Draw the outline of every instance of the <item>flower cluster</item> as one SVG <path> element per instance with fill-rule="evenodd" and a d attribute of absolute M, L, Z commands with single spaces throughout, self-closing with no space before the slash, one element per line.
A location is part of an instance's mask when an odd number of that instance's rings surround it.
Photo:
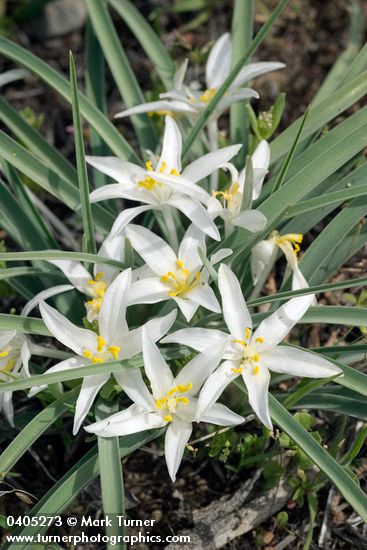
<path fill-rule="evenodd" d="M 215 120 L 234 102 L 259 96 L 254 90 L 241 86 L 258 75 L 283 67 L 281 63 L 257 63 L 248 65 L 241 71 L 209 121 L 207 146 L 210 152 L 182 167 L 181 160 L 182 137 L 180 127 L 171 115 L 179 112 L 192 121 L 208 103 L 229 74 L 231 59 L 231 43 L 227 33 L 219 39 L 211 51 L 206 68 L 206 89 L 183 85 L 186 63 L 175 76 L 174 88 L 161 96 L 162 100 L 128 109 L 121 116 L 153 111 L 166 112 L 162 149 L 158 159 L 151 153 L 144 167 L 113 157 L 87 157 L 90 165 L 113 179 L 114 183 L 99 188 L 91 193 L 90 202 L 120 198 L 142 204 L 124 209 L 118 216 L 98 252 L 101 259 L 91 274 L 79 261 L 52 260 L 72 284 L 52 288 L 40 294 L 27 305 L 23 316 L 38 304 L 44 322 L 50 333 L 70 351 L 64 357 L 59 350 L 37 346 L 24 336 L 13 331 L 0 332 L 0 379 L 7 380 L 13 375 L 31 376 L 28 364 L 31 353 L 63 358 L 60 362 L 48 369 L 47 373 L 113 362 L 120 362 L 120 369 L 113 373 L 114 380 L 133 404 L 107 418 L 85 426 L 86 431 L 105 437 L 121 436 L 146 430 L 167 427 L 165 435 L 165 455 L 170 477 L 174 480 L 195 422 L 206 422 L 221 426 L 235 426 L 245 419 L 217 401 L 226 387 L 241 375 L 247 389 L 249 403 L 260 421 L 271 430 L 272 426 L 268 405 L 268 391 L 271 371 L 314 378 L 331 377 L 341 374 L 340 369 L 319 355 L 281 343 L 315 300 L 313 293 L 295 297 L 270 314 L 256 327 L 253 323 L 235 273 L 223 262 L 233 251 L 218 244 L 234 231 L 266 232 L 267 221 L 261 210 L 251 209 L 252 200 L 259 199 L 270 162 L 270 148 L 265 140 L 259 141 L 251 158 L 251 165 L 238 170 L 233 163 L 242 145 L 234 145 L 218 149 L 213 136 Z M 265 240 L 261 240 L 252 248 L 251 271 L 255 286 L 266 275 L 276 259 L 278 248 L 282 250 L 293 273 L 293 289 L 307 288 L 307 283 L 299 268 L 297 257 L 302 239 L 300 234 L 280 235 L 274 232 Z M 101 389 L 110 380 L 110 374 L 99 373 L 84 376 L 75 406 L 74 435 L 80 429 Z M 75 289 L 86 297 L 84 328 L 75 324 L 45 301 L 54 294 Z M 198 353 L 181 369 L 167 363 L 167 348 L 169 344 L 184 346 Z M 148 214 L 154 209 L 164 237 L 136 222 L 139 216 Z M 211 313 L 217 323 L 200 327 L 190 325 L 200 307 Z M 228 182 L 207 192 L 205 179 L 219 173 Z M 11 394 L 5 393 L 0 404 L 9 421 L 13 421 Z M 141 305 L 164 303 L 153 318 Z M 131 326 L 129 313 L 133 308 L 144 321 Z M 106 259 L 129 264 L 124 271 L 105 263 Z M 209 239 L 217 242 L 216 251 L 208 257 L 207 247 Z M 30 392 L 31 397 L 43 390 L 45 386 L 34 386 Z M 131 359 L 141 354 L 143 369 Z"/>

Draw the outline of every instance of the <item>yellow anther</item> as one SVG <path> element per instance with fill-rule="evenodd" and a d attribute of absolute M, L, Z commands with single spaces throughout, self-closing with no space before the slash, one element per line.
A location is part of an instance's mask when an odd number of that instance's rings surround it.
<path fill-rule="evenodd" d="M 178 170 L 174 168 L 172 168 L 169 173 L 169 175 L 172 175 L 179 176 L 180 174 Z"/>
<path fill-rule="evenodd" d="M 106 345 L 106 341 L 104 340 L 102 336 L 98 336 L 97 339 L 98 344 L 97 347 L 97 351 L 100 352 L 101 352 Z"/>
<path fill-rule="evenodd" d="M 303 235 L 301 234 L 295 234 L 291 233 L 276 237 L 275 240 L 276 244 L 279 246 L 286 244 L 290 244 L 292 248 L 294 254 L 297 256 L 297 254 L 300 250 L 300 246 L 298 246 L 302 243 L 303 239 Z"/>
<path fill-rule="evenodd" d="M 164 420 L 168 422 L 171 422 L 172 420 L 172 416 L 170 415 L 168 415 L 164 417 Z"/>
<path fill-rule="evenodd" d="M 138 183 L 138 187 L 143 187 L 150 191 L 153 189 L 154 189 L 155 185 L 156 185 L 160 187 L 163 185 L 161 183 L 148 176 L 144 179 L 146 180 L 140 181 Z"/>
<path fill-rule="evenodd" d="M 150 160 L 146 162 L 145 165 L 147 170 L 149 171 L 153 171 L 153 169 L 152 160 L 151 162 Z"/>
<path fill-rule="evenodd" d="M 253 367 L 252 372 L 253 375 L 257 375 L 259 373 L 260 369 L 258 365 L 257 365 Z"/>
<path fill-rule="evenodd" d="M 85 350 L 83 353 L 84 357 L 89 358 L 87 359 L 92 359 L 93 355 L 89 350 Z"/>
<path fill-rule="evenodd" d="M 0 358 L 3 358 L 8 356 L 9 355 L 9 351 L 2 351 L 4 352 L 0 352 Z"/>
<path fill-rule="evenodd" d="M 96 310 L 98 313 L 100 310 L 102 302 L 102 298 L 97 298 L 92 300 L 87 301 L 87 305 L 88 303 L 90 305 L 92 309 Z"/>
<path fill-rule="evenodd" d="M 160 411 L 166 411 L 175 415 L 177 406 L 180 404 L 187 406 L 190 402 L 188 397 L 180 395 L 180 394 L 188 392 L 192 387 L 192 383 L 190 381 L 187 385 L 180 384 L 168 391 L 166 395 L 160 398 L 155 400 L 156 408 Z M 169 415 L 164 417 L 165 420 L 170 421 L 173 419 L 170 413 Z M 169 416 L 170 420 L 166 420 Z"/>
<path fill-rule="evenodd" d="M 247 345 L 245 341 L 240 339 L 233 339 L 232 342 L 234 343 L 238 343 L 243 346 L 245 347 Z"/>
<path fill-rule="evenodd" d="M 251 329 L 247 327 L 245 330 L 245 335 L 246 339 L 249 339 L 250 338 L 252 334 L 252 330 Z"/>
<path fill-rule="evenodd" d="M 95 281 L 98 281 L 103 278 L 104 273 L 102 272 L 98 272 L 95 277 Z"/>
<path fill-rule="evenodd" d="M 251 360 L 252 359 L 255 361 L 259 361 L 259 359 L 260 359 L 258 354 L 256 353 L 252 356 Z"/>
<path fill-rule="evenodd" d="M 183 403 L 181 404 L 187 405 L 189 403 L 189 399 L 186 397 L 180 397 L 176 398 L 176 400 L 177 403 Z"/>
<path fill-rule="evenodd" d="M 166 284 L 171 288 L 168 291 L 169 296 L 174 297 L 185 294 L 193 289 L 196 285 L 200 283 L 200 279 L 201 275 L 200 272 L 196 272 L 195 277 L 190 276 L 191 274 L 189 270 L 185 268 L 184 264 L 182 260 L 176 260 L 176 273 L 169 271 L 160 278 L 161 282 Z"/>
<path fill-rule="evenodd" d="M 236 368 L 234 367 L 230 370 L 235 374 L 239 374 L 243 372 L 243 367 Z"/>
<path fill-rule="evenodd" d="M 203 102 L 210 102 L 216 93 L 216 89 L 214 88 L 210 88 L 206 90 L 205 90 L 203 94 L 200 95 L 200 100 Z"/>
<path fill-rule="evenodd" d="M 103 362 L 103 359 L 96 356 L 93 356 L 92 359 L 92 363 L 99 363 Z"/>
<path fill-rule="evenodd" d="M 260 337 L 257 337 L 255 340 L 256 343 L 264 343 L 264 338 Z"/>
<path fill-rule="evenodd" d="M 115 360 L 118 359 L 119 353 L 121 349 L 120 346 L 110 346 L 109 345 L 108 350 L 111 354 Z"/>
<path fill-rule="evenodd" d="M 178 385 L 178 390 L 181 394 L 182 393 L 186 392 L 192 389 L 192 384 L 190 381 L 186 386 L 184 385 Z"/>
<path fill-rule="evenodd" d="M 160 174 L 161 173 L 164 173 L 166 169 L 167 165 L 165 161 L 162 161 L 161 166 L 159 169 Z"/>

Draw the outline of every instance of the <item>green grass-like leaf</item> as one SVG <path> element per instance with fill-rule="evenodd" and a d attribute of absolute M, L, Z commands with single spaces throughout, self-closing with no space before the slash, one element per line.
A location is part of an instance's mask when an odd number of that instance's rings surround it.
<path fill-rule="evenodd" d="M 72 102 L 73 120 L 75 135 L 75 142 L 77 169 L 80 194 L 82 222 L 83 224 L 83 243 L 82 250 L 86 253 L 96 254 L 97 250 L 94 236 L 94 232 L 92 212 L 89 197 L 89 186 L 85 156 L 84 144 L 80 116 L 78 92 L 75 65 L 72 53 L 70 51 L 69 59 Z"/>

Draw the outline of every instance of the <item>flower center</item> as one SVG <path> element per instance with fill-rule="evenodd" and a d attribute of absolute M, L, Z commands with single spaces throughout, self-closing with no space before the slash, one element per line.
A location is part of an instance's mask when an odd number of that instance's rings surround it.
<path fill-rule="evenodd" d="M 161 398 L 155 400 L 155 404 L 158 411 L 162 414 L 165 421 L 170 422 L 172 421 L 172 414 L 176 413 L 177 406 L 180 404 L 186 405 L 189 403 L 189 399 L 185 396 L 181 395 L 187 392 L 192 388 L 192 383 L 190 382 L 186 385 L 178 385 L 170 390 L 166 395 Z"/>
<path fill-rule="evenodd" d="M 161 188 L 163 185 L 162 183 L 147 175 L 144 180 L 138 181 L 138 187 L 142 187 L 150 191 L 152 191 L 156 185 Z M 148 172 L 154 171 L 152 161 L 147 161 L 145 165 Z M 161 166 L 158 171 L 161 173 L 165 173 L 167 166 L 166 162 L 162 161 Z M 177 169 L 172 168 L 169 173 L 169 175 L 180 175 Z"/>
<path fill-rule="evenodd" d="M 108 347 L 106 342 L 102 336 L 98 335 L 97 340 L 97 353 L 93 353 L 93 352 L 87 349 L 83 351 L 83 356 L 91 360 L 92 364 L 106 362 L 118 359 L 121 348 L 122 347 L 113 345 L 109 346 Z"/>
<path fill-rule="evenodd" d="M 260 368 L 258 364 L 260 357 L 258 351 L 254 346 L 250 344 L 250 340 L 252 335 L 252 330 L 248 327 L 246 327 L 244 333 L 244 339 L 233 339 L 232 342 L 240 344 L 243 348 L 243 359 L 240 367 L 230 369 L 236 374 L 242 373 L 245 366 L 250 366 L 252 370 L 252 374 L 255 375 L 259 374 Z M 255 343 L 260 344 L 264 343 L 264 339 L 261 337 L 255 338 Z"/>
<path fill-rule="evenodd" d="M 170 289 L 168 293 L 171 297 L 175 297 L 179 295 L 183 295 L 187 293 L 200 283 L 200 272 L 196 272 L 194 276 L 188 269 L 187 270 L 181 260 L 176 260 L 176 268 L 175 272 L 169 271 L 161 277 L 161 281 L 167 285 Z"/>
<path fill-rule="evenodd" d="M 0 352 L 0 364 L 2 363 L 1 359 L 7 359 L 3 368 L 0 368 L 0 372 L 5 372 L 3 373 L 9 372 L 11 371 L 15 364 L 14 360 L 9 358 L 9 355 L 12 350 L 13 349 L 9 345 Z"/>
<path fill-rule="evenodd" d="M 88 318 L 91 321 L 98 317 L 99 312 L 102 304 L 103 299 L 107 289 L 107 284 L 102 280 L 103 276 L 103 272 L 98 272 L 95 278 L 88 281 L 88 285 L 92 288 L 90 289 L 91 293 L 94 298 L 86 302 L 87 306 Z"/>
<path fill-rule="evenodd" d="M 300 250 L 300 244 L 302 243 L 303 239 L 303 235 L 301 234 L 286 234 L 284 235 L 275 237 L 275 241 L 278 246 L 281 247 L 285 245 L 290 246 L 291 250 L 297 259 L 297 255 Z"/>
<path fill-rule="evenodd" d="M 202 95 L 200 95 L 200 100 L 205 103 L 209 102 L 212 100 L 216 93 L 216 88 L 209 88 L 204 91 Z"/>
<path fill-rule="evenodd" d="M 237 182 L 232 182 L 231 186 L 225 191 L 213 191 L 212 194 L 214 197 L 218 197 L 223 200 L 223 207 L 231 209 L 233 205 L 233 200 L 242 194 L 239 190 L 239 183 Z"/>

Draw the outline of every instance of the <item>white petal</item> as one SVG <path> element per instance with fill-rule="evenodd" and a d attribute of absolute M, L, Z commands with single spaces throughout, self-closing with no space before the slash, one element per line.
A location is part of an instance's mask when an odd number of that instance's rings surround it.
<path fill-rule="evenodd" d="M 174 297 L 173 300 L 175 301 L 186 320 L 188 322 L 190 321 L 196 312 L 199 306 L 200 305 L 192 301 L 188 298 L 187 299 L 183 299 L 179 297 Z"/>
<path fill-rule="evenodd" d="M 170 423 L 166 432 L 165 439 L 165 455 L 168 471 L 173 483 L 176 478 L 176 474 L 181 462 L 184 452 L 186 444 L 187 444 L 192 432 L 192 424 L 179 419 L 176 417 L 173 422 Z"/>
<path fill-rule="evenodd" d="M 211 218 L 214 219 L 219 216 L 223 216 L 223 212 L 224 210 L 222 205 L 219 200 L 214 197 L 210 197 L 206 205 L 207 206 L 207 210 Z"/>
<path fill-rule="evenodd" d="M 219 342 L 225 342 L 229 335 L 219 330 L 213 329 L 197 328 L 193 328 L 181 329 L 170 334 L 162 339 L 160 343 L 177 343 L 189 347 L 198 351 L 202 351 L 209 347 L 213 346 Z"/>
<path fill-rule="evenodd" d="M 255 200 L 259 198 L 260 197 L 263 184 L 265 178 L 268 173 L 268 170 L 259 168 L 254 168 L 253 171 L 253 188 L 252 199 Z"/>
<path fill-rule="evenodd" d="M 54 337 L 66 346 L 73 350 L 77 355 L 83 355 L 83 350 L 95 350 L 97 345 L 97 337 L 95 333 L 87 329 L 83 329 L 78 327 L 72 323 L 55 309 L 42 301 L 40 304 L 40 309 L 43 320 L 45 324 Z"/>
<path fill-rule="evenodd" d="M 181 172 L 182 137 L 179 129 L 172 117 L 166 115 L 165 122 L 165 129 L 163 139 L 163 143 L 161 155 L 157 168 L 158 172 L 161 168 L 168 173 L 173 169 Z"/>
<path fill-rule="evenodd" d="M 192 383 L 192 387 L 189 394 L 196 395 L 205 381 L 213 372 L 219 364 L 227 347 L 227 345 L 229 338 L 226 339 L 209 347 L 195 357 L 184 366 L 176 377 L 175 380 L 175 385 L 187 385 L 188 383 Z"/>
<path fill-rule="evenodd" d="M 145 170 L 141 167 L 116 157 L 108 157 L 86 156 L 87 163 L 108 176 L 109 176 L 117 182 L 131 187 L 132 182 L 139 179 L 144 179 L 145 175 Z M 104 186 L 99 189 L 103 189 L 109 186 Z"/>
<path fill-rule="evenodd" d="M 154 112 L 164 111 L 179 112 L 184 112 L 191 113 L 196 111 L 193 108 L 183 102 L 172 100 L 166 100 L 162 99 L 164 100 L 159 100 L 142 104 L 125 110 L 116 114 L 114 118 L 122 118 L 136 114 Z"/>
<path fill-rule="evenodd" d="M 116 235 L 112 235 L 111 232 L 103 242 L 98 252 L 98 256 L 105 258 L 109 258 L 123 262 L 125 255 L 125 234 Z M 94 275 L 97 276 L 97 274 L 102 273 L 102 280 L 108 285 L 114 280 L 120 271 L 119 269 L 107 264 L 94 264 Z"/>
<path fill-rule="evenodd" d="M 200 287 L 198 286 L 194 288 L 189 292 L 187 293 L 187 297 L 191 300 L 209 310 L 215 312 L 219 313 L 221 310 L 220 305 L 211 287 L 206 283 Z"/>
<path fill-rule="evenodd" d="M 199 422 L 204 414 L 217 400 L 229 383 L 236 379 L 239 375 L 239 373 L 235 373 L 233 369 L 237 369 L 241 363 L 227 360 L 222 363 L 206 381 L 199 395 L 197 413 L 197 419 Z"/>
<path fill-rule="evenodd" d="M 122 343 L 122 348 L 120 353 L 121 359 L 129 359 L 142 351 L 142 331 L 144 326 L 153 342 L 160 340 L 163 335 L 170 329 L 177 315 L 177 311 L 175 310 L 165 316 L 158 318 L 151 319 L 151 320 L 141 327 L 135 329 L 126 334 Z"/>
<path fill-rule="evenodd" d="M 209 216 L 209 215 L 205 208 L 197 201 L 184 196 L 172 196 L 166 203 L 173 206 L 179 210 L 197 227 L 206 234 L 215 240 L 220 241 L 220 235 L 217 228 Z"/>
<path fill-rule="evenodd" d="M 8 331 L 0 331 L 0 351 L 15 337 L 16 333 L 16 331 L 14 330 L 10 330 Z"/>
<path fill-rule="evenodd" d="M 73 435 L 77 434 L 97 395 L 100 389 L 109 379 L 109 374 L 103 374 L 89 376 L 84 378 L 76 404 L 73 428 Z"/>
<path fill-rule="evenodd" d="M 287 302 L 267 318 L 263 320 L 252 336 L 251 342 L 255 342 L 257 338 L 261 338 L 265 341 L 259 345 L 255 344 L 261 352 L 268 351 L 272 349 L 283 340 L 294 326 L 303 316 L 312 304 L 315 295 L 313 294 L 293 298 Z"/>
<path fill-rule="evenodd" d="M 173 79 L 173 89 L 178 90 L 182 88 L 186 73 L 188 65 L 188 58 L 186 58 L 175 73 Z"/>
<path fill-rule="evenodd" d="M 240 144 L 236 144 L 216 150 L 216 151 L 207 154 L 194 161 L 185 168 L 182 173 L 182 177 L 195 183 L 205 178 L 219 168 L 222 164 L 227 162 L 233 158 L 243 146 Z"/>
<path fill-rule="evenodd" d="M 234 81 L 228 90 L 232 90 L 251 80 L 256 77 L 269 72 L 280 69 L 284 68 L 286 66 L 282 63 L 278 62 L 260 62 L 256 63 L 251 63 L 245 66 L 239 73 Z"/>
<path fill-rule="evenodd" d="M 229 33 L 225 33 L 216 41 L 211 50 L 206 65 L 206 83 L 208 88 L 217 88 L 222 84 L 229 74 L 231 65 L 231 54 L 232 52 L 230 35 Z"/>
<path fill-rule="evenodd" d="M 300 377 L 322 378 L 335 376 L 344 373 L 341 369 L 320 355 L 288 346 L 281 346 L 281 345 L 262 355 L 262 360 L 264 360 L 268 368 L 274 372 L 285 373 Z"/>
<path fill-rule="evenodd" d="M 14 411 L 13 407 L 12 398 L 13 393 L 12 391 L 8 391 L 3 394 L 2 407 L 2 409 L 7 420 L 12 427 L 14 427 Z"/>
<path fill-rule="evenodd" d="M 228 248 L 224 248 L 219 250 L 212 255 L 210 259 L 210 263 L 213 265 L 232 255 L 233 254 L 233 250 Z"/>
<path fill-rule="evenodd" d="M 259 365 L 259 371 L 255 375 L 252 368 L 253 367 L 245 367 L 242 375 L 247 388 L 249 402 L 255 413 L 263 424 L 270 429 L 272 429 L 272 424 L 269 413 L 268 400 L 268 390 L 270 379 L 270 374 L 268 369 L 264 363 L 260 360 Z"/>
<path fill-rule="evenodd" d="M 254 90 L 250 88 L 244 88 L 235 93 L 229 93 L 221 99 L 217 107 L 217 111 L 221 112 L 226 110 L 233 104 L 246 99 L 253 98 L 259 98 L 259 94 Z"/>
<path fill-rule="evenodd" d="M 235 413 L 228 408 L 224 405 L 219 403 L 215 403 L 202 415 L 200 421 L 210 423 L 217 425 L 224 426 L 234 426 L 242 423 L 245 419 L 241 416 Z"/>
<path fill-rule="evenodd" d="M 89 196 L 90 203 L 94 203 L 105 200 L 117 198 L 123 198 L 134 201 L 139 201 L 144 202 L 149 204 L 154 200 L 149 191 L 148 195 L 143 188 L 138 187 L 135 185 L 128 187 L 122 184 L 110 184 L 99 188 L 92 192 Z M 146 172 L 141 179 L 144 180 Z"/>
<path fill-rule="evenodd" d="M 168 391 L 174 387 L 174 378 L 170 369 L 161 354 L 158 348 L 150 337 L 145 328 L 143 328 L 142 336 L 144 367 L 146 374 L 151 384 L 153 394 L 155 398 L 162 398 Z"/>
<path fill-rule="evenodd" d="M 175 254 L 171 248 L 163 239 L 147 229 L 140 226 L 130 224 L 126 229 L 126 234 L 134 248 L 149 266 L 159 277 L 174 269 L 177 258 Z"/>
<path fill-rule="evenodd" d="M 148 412 L 155 410 L 154 401 L 143 379 L 140 368 L 121 368 L 121 370 L 114 373 L 114 377 L 123 389 L 130 399 Z"/>
<path fill-rule="evenodd" d="M 187 178 L 179 175 L 170 175 L 154 171 L 150 173 L 151 177 L 155 180 L 164 184 L 171 189 L 177 193 L 183 194 L 196 199 L 205 204 L 206 204 L 210 197 L 207 191 L 197 185 Z"/>
<path fill-rule="evenodd" d="M 26 337 L 21 348 L 21 360 L 25 374 L 30 377 L 29 365 L 29 361 L 31 357 L 32 354 L 28 339 Z"/>
<path fill-rule="evenodd" d="M 118 275 L 115 280 L 111 283 L 106 292 L 101 305 L 99 316 L 99 334 L 105 339 L 109 345 L 115 345 L 122 340 L 123 336 L 128 331 L 126 320 L 126 310 L 131 282 L 131 269 L 128 269 Z"/>
<path fill-rule="evenodd" d="M 120 234 L 133 219 L 142 213 L 151 209 L 151 205 L 144 205 L 140 206 L 126 209 L 121 212 L 116 219 L 111 229 L 110 233 L 111 237 L 115 236 L 116 234 Z"/>
<path fill-rule="evenodd" d="M 88 283 L 92 278 L 89 272 L 85 269 L 81 263 L 77 261 L 65 260 L 49 260 L 49 264 L 50 263 L 56 266 L 63 272 L 66 277 L 72 284 L 76 289 L 83 293 L 89 294 L 90 286 Z"/>
<path fill-rule="evenodd" d="M 231 334 L 237 339 L 243 340 L 246 328 L 252 328 L 252 321 L 244 299 L 240 285 L 237 278 L 230 268 L 223 264 L 221 264 L 218 273 L 218 284 L 222 300 L 223 315 L 228 328 Z"/>
<path fill-rule="evenodd" d="M 35 295 L 24 307 L 21 311 L 21 315 L 28 316 L 28 315 L 34 307 L 38 306 L 41 301 L 57 295 L 70 290 L 74 290 L 74 286 L 68 285 L 58 285 L 45 290 L 44 290 Z"/>
<path fill-rule="evenodd" d="M 168 293 L 170 289 L 156 277 L 148 277 L 132 283 L 130 290 L 128 305 L 155 303 L 171 298 Z"/>
<path fill-rule="evenodd" d="M 237 216 L 233 219 L 233 223 L 235 226 L 239 226 L 249 231 L 253 232 L 257 232 L 262 230 L 265 228 L 267 221 L 266 217 L 260 211 L 256 210 L 244 210 Z"/>
<path fill-rule="evenodd" d="M 276 246 L 274 240 L 263 240 L 258 243 L 252 248 L 251 255 L 251 271 L 253 282 L 256 285 L 262 272 L 266 267 L 269 263 L 274 255 L 274 261 L 277 253 Z"/>
<path fill-rule="evenodd" d="M 58 363 L 47 370 L 44 374 L 49 374 L 62 371 L 80 367 L 91 364 L 89 360 L 83 357 L 72 357 Z M 47 387 L 47 384 L 39 386 L 34 386 L 29 390 L 28 397 L 32 397 Z"/>
<path fill-rule="evenodd" d="M 143 411 L 134 404 L 130 408 L 124 411 L 116 413 L 108 418 L 85 427 L 85 430 L 91 433 L 94 433 L 99 436 L 105 437 L 122 436 L 147 430 L 163 427 L 165 423 L 161 417 L 156 414 Z"/>
<path fill-rule="evenodd" d="M 268 142 L 265 140 L 261 140 L 251 157 L 252 163 L 254 169 L 268 169 L 270 162 L 270 148 Z"/>
<path fill-rule="evenodd" d="M 187 269 L 191 272 L 196 272 L 200 270 L 203 264 L 203 263 L 199 255 L 199 248 L 205 253 L 206 249 L 205 242 L 205 234 L 194 225 L 192 223 L 187 230 L 180 244 L 178 255 L 178 257 L 183 263 L 186 269 Z"/>

